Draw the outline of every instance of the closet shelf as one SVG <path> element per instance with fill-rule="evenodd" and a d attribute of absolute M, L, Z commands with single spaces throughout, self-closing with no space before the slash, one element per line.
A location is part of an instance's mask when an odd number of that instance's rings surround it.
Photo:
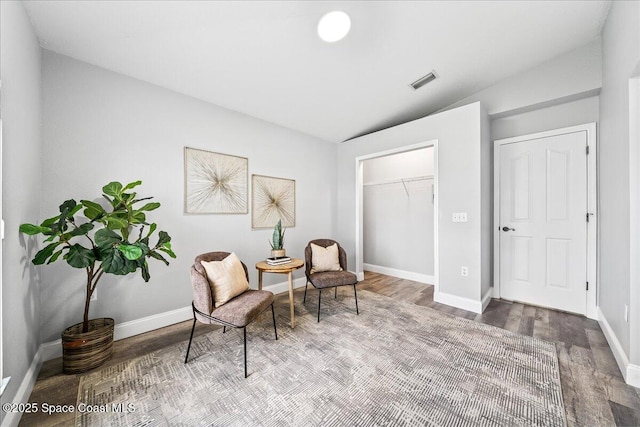
<path fill-rule="evenodd" d="M 424 175 L 426 176 L 421 176 L 405 178 L 397 179 L 393 180 L 381 181 L 372 182 L 362 184 L 365 186 L 371 186 L 384 185 L 400 183 L 406 183 L 427 180 L 435 178 L 433 175 Z"/>
<path fill-rule="evenodd" d="M 395 184 L 399 183 L 403 184 L 404 189 L 408 198 L 410 195 L 406 184 L 412 182 L 428 180 L 431 180 L 435 177 L 432 175 L 424 175 L 426 176 L 421 176 L 405 178 L 398 179 L 392 180 L 382 181 L 367 183 L 363 184 L 363 186 L 375 186 L 382 185 Z"/>

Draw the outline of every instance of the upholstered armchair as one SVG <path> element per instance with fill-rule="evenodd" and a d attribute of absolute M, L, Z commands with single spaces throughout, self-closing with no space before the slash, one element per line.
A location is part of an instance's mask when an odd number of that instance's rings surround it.
<path fill-rule="evenodd" d="M 193 295 L 192 307 L 194 319 L 192 329 L 184 363 L 187 363 L 194 332 L 197 321 L 206 324 L 222 324 L 224 333 L 227 327 L 242 328 L 244 337 L 244 373 L 247 378 L 247 351 L 246 328 L 249 324 L 259 317 L 262 312 L 271 307 L 275 337 L 277 341 L 277 333 L 275 316 L 273 306 L 274 297 L 273 292 L 249 289 L 249 280 L 247 266 L 239 260 L 235 254 L 227 252 L 209 252 L 196 257 L 190 270 Z M 235 286 L 235 290 L 228 291 Z"/>
<path fill-rule="evenodd" d="M 305 249 L 305 272 L 307 281 L 305 285 L 304 302 L 306 302 L 307 287 L 310 282 L 318 291 L 318 323 L 320 319 L 321 294 L 323 289 L 334 288 L 334 297 L 337 297 L 337 288 L 341 286 L 353 286 L 355 299 L 356 311 L 359 314 L 356 289 L 357 279 L 356 275 L 347 270 L 347 256 L 345 251 L 335 240 L 327 239 L 317 239 L 309 242 Z"/>

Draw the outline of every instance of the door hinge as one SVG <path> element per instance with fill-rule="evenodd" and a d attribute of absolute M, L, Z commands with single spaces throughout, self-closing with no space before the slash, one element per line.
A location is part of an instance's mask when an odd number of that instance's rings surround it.
<path fill-rule="evenodd" d="M 586 282 L 586 289 L 588 292 L 589 288 L 589 282 Z"/>
<path fill-rule="evenodd" d="M 586 154 L 589 155 L 590 153 L 590 148 L 587 144 L 586 149 Z"/>
<path fill-rule="evenodd" d="M 589 213 L 586 213 L 586 222 L 589 222 Z"/>

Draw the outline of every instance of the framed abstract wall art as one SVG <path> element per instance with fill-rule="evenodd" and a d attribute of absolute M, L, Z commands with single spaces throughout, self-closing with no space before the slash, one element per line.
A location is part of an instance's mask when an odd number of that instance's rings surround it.
<path fill-rule="evenodd" d="M 185 147 L 184 153 L 185 169 L 185 196 L 184 209 L 185 213 L 200 214 L 248 214 L 248 158 L 241 157 Z"/>
<path fill-rule="evenodd" d="M 258 175 L 252 175 L 252 228 L 272 228 L 281 219 L 283 227 L 295 227 L 295 180 Z"/>

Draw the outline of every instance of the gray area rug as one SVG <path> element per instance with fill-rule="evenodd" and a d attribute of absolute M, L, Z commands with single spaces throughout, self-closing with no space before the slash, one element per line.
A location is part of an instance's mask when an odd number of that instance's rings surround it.
<path fill-rule="evenodd" d="M 79 382 L 78 403 L 89 404 L 107 411 L 77 413 L 76 424 L 84 426 L 162 426 L 166 425 L 205 426 L 427 426 L 566 426 L 556 351 L 553 344 L 445 314 L 366 291 L 359 291 L 360 315 L 356 317 L 353 296 L 342 289 L 336 301 L 330 291 L 323 300 L 321 323 L 316 322 L 317 294 L 312 290 L 306 304 L 296 301 L 297 327 L 291 331 L 288 317 L 277 316 L 279 339 L 274 341 L 270 312 L 248 327 L 248 379 L 243 378 L 242 330 L 232 330 L 223 335 L 220 329 L 195 338 L 188 365 L 183 363 L 189 336 L 180 344 L 83 376 Z"/>

